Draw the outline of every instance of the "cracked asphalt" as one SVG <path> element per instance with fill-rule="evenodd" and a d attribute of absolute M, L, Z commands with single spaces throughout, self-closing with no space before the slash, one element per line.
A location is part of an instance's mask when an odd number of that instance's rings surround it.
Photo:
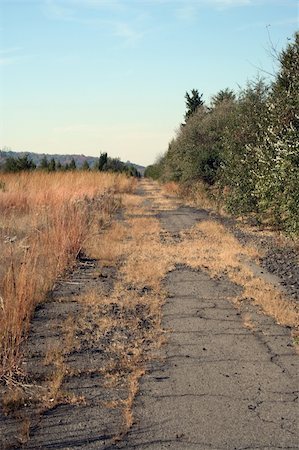
<path fill-rule="evenodd" d="M 124 307 L 114 304 L 109 308 L 104 306 L 85 317 L 86 327 L 75 335 L 81 343 L 64 356 L 68 368 L 60 391 L 74 396 L 75 402 L 62 401 L 45 410 L 32 403 L 9 416 L 0 411 L 0 449 L 26 449 L 143 450 L 258 450 L 299 449 L 298 417 L 299 373 L 298 356 L 293 346 L 290 328 L 277 324 L 249 301 L 242 302 L 237 309 L 231 300 L 242 294 L 242 287 L 234 285 L 224 274 L 214 279 L 205 271 L 193 269 L 178 263 L 163 281 L 167 296 L 162 313 L 162 328 L 167 331 L 165 344 L 154 354 L 155 358 L 147 358 L 146 374 L 140 379 L 140 388 L 133 405 L 133 425 L 125 435 L 122 406 L 129 395 L 126 371 L 119 366 L 117 382 L 107 384 L 104 374 L 106 369 L 119 358 L 119 353 L 111 351 L 110 344 L 122 344 L 123 352 L 131 351 L 130 342 L 134 343 L 142 336 L 130 329 L 130 321 L 124 326 L 118 320 L 126 314 L 139 317 L 141 324 L 148 318 L 147 304 Z M 27 344 L 26 368 L 30 380 L 38 386 L 49 379 L 56 366 L 44 364 L 46 352 L 60 339 L 62 325 L 68 317 L 76 318 L 83 315 L 83 307 L 75 298 L 90 289 L 109 296 L 120 275 L 115 267 L 98 266 L 96 260 L 83 257 L 69 274 L 56 283 L 49 299 L 36 310 Z M 139 194 L 143 197 L 148 211 L 160 220 L 162 230 L 158 237 L 162 244 L 181 242 L 180 231 L 192 228 L 197 222 L 211 219 L 209 212 L 173 203 L 174 209 L 155 203 L 158 186 L 150 184 L 147 193 L 141 187 Z M 95 331 L 94 322 L 97 316 L 117 321 L 109 335 Z M 21 440 L 24 424 L 24 418 L 30 418 L 27 440 Z M 243 322 L 249 312 L 255 327 L 246 327 Z M 142 339 L 145 351 L 150 341 Z M 111 365 L 111 375 L 115 374 L 116 366 Z M 265 270 L 255 269 L 265 276 Z"/>
<path fill-rule="evenodd" d="M 224 277 L 213 279 L 205 272 L 193 270 L 185 266 L 179 266 L 166 277 L 165 286 L 169 292 L 163 311 L 163 327 L 169 331 L 167 344 L 162 349 L 158 359 L 149 366 L 147 374 L 141 381 L 140 392 L 135 401 L 134 410 L 135 423 L 126 438 L 114 448 L 122 449 L 225 450 L 298 449 L 298 359 L 291 342 L 289 330 L 276 324 L 271 318 L 258 313 L 254 306 L 250 307 L 256 323 L 255 329 L 244 328 L 242 311 L 235 308 L 229 298 L 235 297 L 240 289 Z M 179 231 L 192 226 L 196 217 L 185 208 L 172 211 L 166 211 L 159 214 L 164 229 L 175 237 Z"/>

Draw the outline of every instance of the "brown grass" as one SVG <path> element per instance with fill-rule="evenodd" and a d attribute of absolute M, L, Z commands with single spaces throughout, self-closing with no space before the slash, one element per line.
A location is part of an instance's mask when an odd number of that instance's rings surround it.
<path fill-rule="evenodd" d="M 226 273 L 231 280 L 238 285 L 243 286 L 244 291 L 241 297 L 252 298 L 254 303 L 260 306 L 265 313 L 275 318 L 277 322 L 285 325 L 298 326 L 299 322 L 299 315 L 296 306 L 291 300 L 287 300 L 279 290 L 263 279 L 255 275 L 251 269 L 244 262 L 244 254 L 247 258 L 256 259 L 258 256 L 258 252 L 255 248 L 248 246 L 242 246 L 230 233 L 224 226 L 212 221 L 206 221 L 199 224 L 192 229 L 191 232 L 183 233 L 184 240 L 182 244 L 179 244 L 180 250 L 176 250 L 181 254 L 181 260 L 186 264 L 192 267 L 208 270 L 213 276 L 217 276 Z"/>
<path fill-rule="evenodd" d="M 181 243 L 172 243 L 168 241 L 162 245 L 156 233 L 151 236 L 151 221 L 148 222 L 148 228 L 149 240 L 145 234 L 138 245 L 131 244 L 131 249 L 127 264 L 123 271 L 126 280 L 136 286 L 149 285 L 155 289 L 159 289 L 162 277 L 178 263 L 182 263 L 194 268 L 200 268 L 206 270 L 216 277 L 224 273 L 235 283 L 243 287 L 244 291 L 241 297 L 252 298 L 254 303 L 260 306 L 265 313 L 273 317 L 279 323 L 295 327 L 299 326 L 299 313 L 295 303 L 285 298 L 284 294 L 271 284 L 253 273 L 250 267 L 246 265 L 246 259 L 258 261 L 259 253 L 255 247 L 244 246 L 222 225 L 214 221 L 210 220 L 201 222 L 189 230 L 180 233 Z M 159 201 L 155 203 L 158 208 L 164 208 L 163 195 L 160 190 L 157 194 Z M 138 225 L 142 237 L 142 229 L 145 225 L 140 222 L 136 221 L 134 233 L 138 233 Z M 150 191 L 150 184 L 146 187 Z"/>
<path fill-rule="evenodd" d="M 177 184 L 173 189 L 172 193 L 184 200 L 184 203 L 194 206 L 198 206 L 202 208 L 213 209 L 219 211 L 221 208 L 220 202 L 215 199 L 219 198 L 219 195 L 214 195 L 213 190 L 207 188 L 203 183 L 199 181 L 195 181 L 188 185 L 181 185 Z M 223 210 L 220 212 L 224 212 Z"/>
<path fill-rule="evenodd" d="M 55 280 L 76 257 L 93 226 L 101 227 L 114 209 L 119 194 L 132 191 L 136 182 L 120 175 L 92 173 L 59 173 L 51 174 L 34 172 L 36 173 L 2 174 L 0 179 L 5 185 L 5 190 L 0 191 L 0 353 L 0 377 L 9 377 L 18 372 L 21 357 L 20 348 L 29 325 L 29 321 L 36 304 L 43 300 L 46 293 L 52 286 Z"/>
<path fill-rule="evenodd" d="M 136 369 L 130 374 L 129 379 L 129 395 L 125 402 L 124 414 L 125 426 L 125 433 L 133 424 L 133 403 L 136 396 L 139 390 L 139 381 L 141 377 L 145 374 L 145 370 L 142 368 L 138 368 L 140 369 Z"/>
<path fill-rule="evenodd" d="M 234 282 L 244 287 L 243 297 L 252 298 L 266 313 L 275 317 L 278 322 L 294 326 L 298 325 L 298 314 L 293 304 L 283 298 L 283 295 L 265 281 L 254 275 L 250 268 L 246 266 L 246 259 L 258 259 L 258 251 L 254 248 L 242 246 L 223 226 L 213 221 L 201 222 L 191 229 L 180 233 L 180 241 L 174 241 L 169 234 L 169 239 L 161 240 L 162 232 L 159 221 L 151 216 L 155 210 L 174 209 L 179 204 L 170 197 L 176 186 L 168 186 L 167 198 L 155 183 L 156 194 L 152 194 L 153 184 L 149 182 L 141 182 L 146 194 L 145 199 L 152 198 L 153 204 L 144 204 L 144 198 L 131 193 L 132 186 L 120 187 L 119 192 L 130 191 L 122 197 L 122 203 L 125 207 L 122 223 L 115 222 L 103 228 L 109 219 L 110 212 L 115 206 L 114 199 L 118 192 L 113 179 L 110 187 L 105 187 L 107 195 L 104 205 L 105 215 L 93 215 L 94 205 L 98 205 L 96 198 L 102 195 L 97 192 L 91 201 L 80 201 L 75 210 L 88 230 L 77 238 L 72 238 L 73 248 L 59 270 L 66 266 L 82 246 L 89 256 L 99 259 L 102 265 L 118 267 L 118 273 L 113 290 L 108 296 L 94 289 L 75 298 L 83 306 L 83 313 L 75 320 L 70 318 L 63 325 L 64 331 L 62 340 L 58 347 L 49 349 L 45 359 L 45 364 L 53 365 L 55 369 L 47 387 L 48 389 L 44 399 L 51 406 L 67 395 L 60 392 L 64 377 L 71 374 L 65 362 L 65 356 L 74 346 L 80 345 L 75 338 L 76 329 L 86 333 L 85 337 L 96 340 L 115 329 L 130 329 L 134 334 L 134 341 L 130 343 L 118 338 L 107 343 L 107 352 L 111 358 L 103 368 L 93 369 L 104 375 L 107 384 L 112 385 L 127 377 L 129 392 L 127 399 L 120 401 L 123 408 L 124 420 L 124 434 L 133 423 L 132 405 L 138 389 L 140 377 L 144 374 L 146 362 L 166 339 L 161 324 L 162 306 L 167 294 L 164 290 L 162 281 L 167 273 L 179 263 L 208 271 L 211 275 L 216 277 L 224 273 Z M 41 249 L 31 244 L 32 226 L 26 212 L 24 226 L 27 230 L 22 242 L 30 243 L 28 248 L 20 250 L 19 246 L 20 238 L 19 233 L 16 241 L 4 245 L 10 258 L 6 273 L 7 284 L 14 293 L 20 289 L 16 282 L 15 258 L 18 250 L 20 269 L 27 267 L 28 255 L 32 252 L 36 260 L 31 266 L 38 274 Z M 122 314 L 116 317 L 105 315 L 105 307 L 113 303 L 127 311 L 134 311 L 138 307 L 146 305 L 151 324 L 146 332 L 141 329 L 138 314 Z M 46 213 L 42 212 L 36 223 L 37 235 L 43 237 L 54 220 L 45 207 Z M 72 216 L 67 223 L 67 227 L 55 232 L 56 239 L 61 239 L 59 233 L 66 234 L 66 229 L 72 228 L 77 216 Z M 244 315 L 245 326 L 251 329 L 254 325 L 250 315 Z M 146 341 L 153 342 L 149 348 L 153 353 L 144 351 Z M 7 297 L 0 290 L 4 306 L 7 309 Z M 53 282 L 58 272 L 54 270 L 47 287 Z M 75 403 L 85 399 L 68 398 Z M 23 400 L 16 397 L 15 404 Z M 38 285 L 32 285 L 32 293 Z M 119 402 L 110 406 L 120 406 Z M 164 238 L 168 233 L 164 230 Z M 83 369 L 88 373 L 89 368 Z"/>
<path fill-rule="evenodd" d="M 100 260 L 102 264 L 115 265 L 119 261 L 122 256 L 123 250 L 123 241 L 125 237 L 126 231 L 123 225 L 119 223 L 115 222 L 106 230 L 102 230 L 98 229 L 91 233 L 89 238 L 85 241 L 84 249 L 89 256 Z"/>
<path fill-rule="evenodd" d="M 166 194 L 174 197 L 174 198 L 180 195 L 181 191 L 181 189 L 179 183 L 175 182 L 168 182 L 163 184 L 162 185 L 162 191 Z"/>

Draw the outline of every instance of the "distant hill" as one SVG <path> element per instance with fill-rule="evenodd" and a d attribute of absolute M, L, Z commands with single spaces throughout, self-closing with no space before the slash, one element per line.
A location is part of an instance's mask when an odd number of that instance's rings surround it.
<path fill-rule="evenodd" d="M 99 158 L 90 156 L 80 155 L 75 154 L 71 155 L 47 154 L 39 154 L 31 152 L 22 152 L 14 151 L 6 149 L 2 149 L 0 152 L 0 168 L 8 157 L 16 158 L 21 156 L 28 155 L 31 160 L 39 167 L 42 158 L 47 157 L 48 160 L 54 158 L 56 163 L 59 162 L 63 165 L 70 164 L 72 159 L 74 159 L 78 168 L 81 168 L 86 160 L 91 168 L 92 168 Z M 126 161 L 125 164 L 135 167 L 140 173 L 143 177 L 145 168 L 144 166 L 138 165 L 129 161 Z"/>

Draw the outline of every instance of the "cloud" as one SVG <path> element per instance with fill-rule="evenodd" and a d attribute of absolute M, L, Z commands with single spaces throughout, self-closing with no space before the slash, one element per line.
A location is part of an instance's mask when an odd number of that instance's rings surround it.
<path fill-rule="evenodd" d="M 119 37 L 123 39 L 124 40 L 126 44 L 133 44 L 140 40 L 144 35 L 144 32 L 140 32 L 133 28 L 129 23 L 122 22 L 116 23 L 118 22 L 112 22 L 111 24 L 114 30 L 113 33 L 114 35 Z"/>
<path fill-rule="evenodd" d="M 217 6 L 222 7 L 234 7 L 243 6 L 247 6 L 253 3 L 252 0 L 213 0 L 209 3 L 213 3 Z"/>
<path fill-rule="evenodd" d="M 242 25 L 242 26 L 237 27 L 236 31 L 244 31 L 250 29 L 264 28 L 273 27 L 282 27 L 292 25 L 297 25 L 298 23 L 298 19 L 293 17 L 294 18 L 291 18 L 280 20 L 269 22 L 268 23 L 259 21 L 260 22 L 254 22 Z"/>
<path fill-rule="evenodd" d="M 253 4 L 255 0 L 151 0 L 146 3 L 159 4 L 172 4 L 179 5 L 183 8 L 190 8 L 188 7 L 198 8 L 202 6 L 220 7 L 223 8 L 230 7 L 247 6 Z"/>
<path fill-rule="evenodd" d="M 53 19 L 68 20 L 72 20 L 74 17 L 74 13 L 75 13 L 73 9 L 69 7 L 67 7 L 65 2 L 59 2 L 55 0 L 45 0 L 43 7 L 44 12 L 47 17 Z"/>
<path fill-rule="evenodd" d="M 139 41 L 145 34 L 142 20 L 142 16 L 138 15 L 131 18 L 122 19 L 119 13 L 124 11 L 124 6 L 125 2 L 97 0 L 45 0 L 43 7 L 44 12 L 47 17 L 51 19 L 76 23 L 88 27 L 98 28 L 111 35 L 120 38 L 125 45 L 132 45 Z M 104 8 L 110 10 L 104 14 L 99 10 Z"/>
<path fill-rule="evenodd" d="M 200 9 L 209 7 L 215 9 L 222 10 L 235 7 L 248 6 L 252 4 L 252 0 L 183 0 L 178 0 L 173 2 L 169 2 L 170 4 L 174 3 L 176 4 L 175 15 L 179 20 L 190 22 L 196 20 Z M 160 3 L 162 1 L 156 0 Z M 162 3 L 168 2 L 166 0 Z"/>
<path fill-rule="evenodd" d="M 19 47 L 12 47 L 14 48 L 0 49 L 0 66 L 5 66 L 15 64 L 21 62 L 25 57 L 26 56 L 22 55 L 17 54 L 23 49 Z"/>
<path fill-rule="evenodd" d="M 195 5 L 190 4 L 178 8 L 177 10 L 176 8 L 175 14 L 178 19 L 185 21 L 192 21 L 196 18 L 198 11 L 198 7 Z"/>

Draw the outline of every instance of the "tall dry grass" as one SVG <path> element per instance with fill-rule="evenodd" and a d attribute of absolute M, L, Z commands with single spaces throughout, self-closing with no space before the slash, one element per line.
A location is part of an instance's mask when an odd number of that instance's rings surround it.
<path fill-rule="evenodd" d="M 35 172 L 36 173 L 0 174 L 0 207 L 0 377 L 8 378 L 16 374 L 20 368 L 21 344 L 28 329 L 31 316 L 37 304 L 44 300 L 46 293 L 52 287 L 55 280 L 75 259 L 88 236 L 92 227 L 100 227 L 107 219 L 118 203 L 118 196 L 123 193 L 132 191 L 136 181 L 120 175 L 87 172 L 49 173 Z"/>

